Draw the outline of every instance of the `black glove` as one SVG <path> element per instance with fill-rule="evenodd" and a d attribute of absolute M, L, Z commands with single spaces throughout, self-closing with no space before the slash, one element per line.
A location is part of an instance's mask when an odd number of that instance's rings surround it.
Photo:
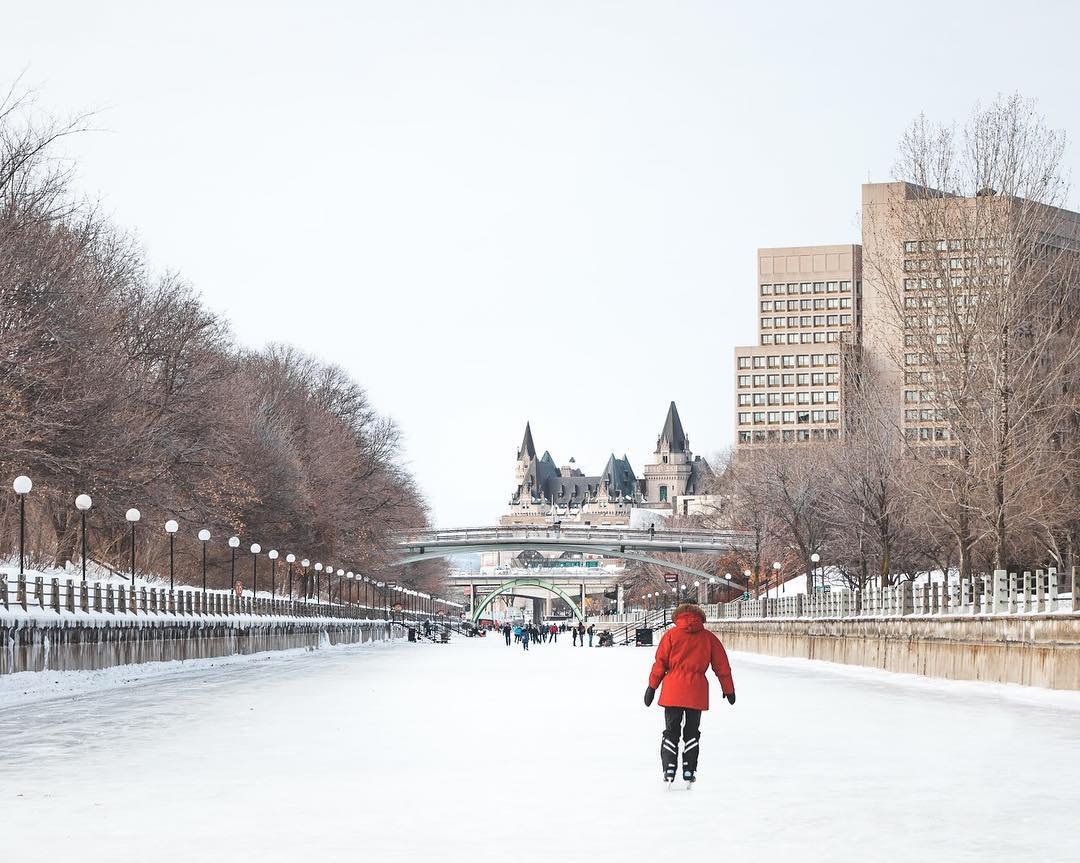
<path fill-rule="evenodd" d="M 735 693 L 731 693 L 724 696 L 730 705 L 735 705 L 736 697 Z"/>
<path fill-rule="evenodd" d="M 655 688 L 650 686 L 646 688 L 644 696 L 644 703 L 646 707 L 650 706 L 653 702 L 655 694 Z"/>

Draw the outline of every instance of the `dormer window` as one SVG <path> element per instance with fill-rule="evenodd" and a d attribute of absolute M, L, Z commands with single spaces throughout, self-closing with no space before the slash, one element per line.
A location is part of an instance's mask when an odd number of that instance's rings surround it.
<path fill-rule="evenodd" d="M 665 454 L 662 458 L 662 462 L 666 464 L 667 462 L 668 464 L 668 456 L 666 455 Z"/>

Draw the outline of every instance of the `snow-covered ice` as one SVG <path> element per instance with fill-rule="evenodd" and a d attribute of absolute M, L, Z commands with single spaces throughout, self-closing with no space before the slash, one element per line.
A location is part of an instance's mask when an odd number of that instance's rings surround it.
<path fill-rule="evenodd" d="M 1076 861 L 1073 818 L 1080 806 L 1080 694 L 925 680 L 813 662 L 732 654 L 738 701 L 732 708 L 718 698 L 703 722 L 700 780 L 693 791 L 665 790 L 659 779 L 660 710 L 641 705 L 652 650 L 536 645 L 527 653 L 491 638 L 451 643 L 348 647 L 191 664 L 187 669 L 131 668 L 88 681 L 61 675 L 0 677 L 0 845 L 7 860 L 42 856 L 118 861 L 499 860 L 539 856 L 566 860 L 679 861 L 691 854 L 732 861 Z"/>

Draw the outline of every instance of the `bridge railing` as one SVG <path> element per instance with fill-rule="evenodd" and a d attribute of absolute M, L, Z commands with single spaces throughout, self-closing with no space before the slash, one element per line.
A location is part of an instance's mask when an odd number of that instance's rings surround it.
<path fill-rule="evenodd" d="M 228 591 L 203 591 L 196 589 L 170 589 L 152 586 L 129 585 L 21 575 L 10 578 L 0 573 L 0 614 L 40 617 L 103 615 L 120 619 L 146 617 L 214 618 L 234 616 L 320 618 L 351 620 L 387 619 L 387 609 L 355 603 L 321 602 L 308 599 L 238 596 Z M 394 611 L 392 617 L 407 622 L 427 617 L 418 611 Z"/>
<path fill-rule="evenodd" d="M 1080 613 L 1080 578 L 1075 567 L 1068 573 L 1059 573 L 1053 570 L 1017 573 L 997 571 L 991 576 L 976 576 L 958 583 L 922 585 L 905 582 L 895 586 L 852 591 L 843 590 L 807 595 L 800 594 L 730 602 L 717 607 L 710 620 L 797 618 L 879 618 L 909 616 L 978 615 L 1014 615 L 1054 613 Z"/>
<path fill-rule="evenodd" d="M 569 525 L 556 527 L 546 526 L 508 526 L 427 530 L 401 535 L 398 541 L 404 545 L 419 545 L 462 541 L 475 542 L 485 541 L 558 538 L 564 540 L 585 539 L 618 542 L 655 542 L 659 544 L 706 544 L 725 548 L 746 539 L 747 534 L 733 531 L 665 530 L 648 530 L 614 527 Z"/>

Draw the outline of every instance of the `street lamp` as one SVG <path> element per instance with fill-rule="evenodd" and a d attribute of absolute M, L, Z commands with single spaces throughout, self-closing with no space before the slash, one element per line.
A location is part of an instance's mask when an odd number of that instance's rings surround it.
<path fill-rule="evenodd" d="M 777 582 L 777 591 L 779 594 L 779 575 L 781 568 L 781 564 L 775 560 L 772 565 L 775 575 Z"/>
<path fill-rule="evenodd" d="M 125 517 L 131 526 L 131 586 L 133 591 L 135 584 L 135 525 L 141 519 L 141 514 L 139 510 L 135 508 L 131 508 L 127 510 Z"/>
<path fill-rule="evenodd" d="M 316 605 L 319 601 L 319 594 L 320 586 L 319 582 L 320 578 L 320 573 L 322 572 L 323 566 L 321 562 L 315 562 L 314 568 L 316 572 L 315 577 L 315 593 Z"/>
<path fill-rule="evenodd" d="M 296 559 L 295 555 L 289 552 L 286 556 L 287 567 L 288 595 L 289 599 L 292 599 L 293 588 L 292 575 L 292 566 Z"/>
<path fill-rule="evenodd" d="M 176 520 L 171 519 L 165 522 L 164 528 L 169 536 L 170 587 L 170 591 L 174 589 L 174 536 L 178 529 L 178 524 Z"/>
<path fill-rule="evenodd" d="M 275 597 L 276 560 L 279 558 L 279 553 L 273 549 L 268 552 L 268 556 L 271 561 L 271 597 Z"/>
<path fill-rule="evenodd" d="M 345 571 L 340 568 L 335 572 L 339 578 L 339 587 L 338 596 L 339 604 L 341 601 L 341 584 L 340 579 L 345 575 Z M 332 596 L 331 592 L 330 583 L 328 579 L 328 601 L 332 601 Z"/>
<path fill-rule="evenodd" d="M 86 512 L 92 507 L 92 500 L 90 496 L 84 493 L 77 496 L 75 500 L 75 506 L 80 513 L 81 523 L 81 559 L 82 581 L 84 585 L 86 582 Z"/>
<path fill-rule="evenodd" d="M 303 575 L 302 578 L 305 603 L 309 597 L 310 592 L 309 577 L 309 571 L 310 561 L 307 559 L 303 559 L 301 563 Z"/>
<path fill-rule="evenodd" d="M 348 602 L 351 603 L 353 602 L 354 589 L 354 575 L 352 571 L 346 572 L 346 577 L 349 581 L 349 595 Z"/>
<path fill-rule="evenodd" d="M 207 589 L 207 544 L 211 537 L 210 530 L 203 528 L 198 533 L 198 538 L 202 544 L 202 591 L 204 605 Z"/>
<path fill-rule="evenodd" d="M 743 576 L 747 579 L 747 593 L 749 594 L 751 587 L 750 588 L 751 582 L 752 573 L 750 569 L 743 570 Z"/>
<path fill-rule="evenodd" d="M 253 572 L 252 587 L 252 594 L 254 600 L 256 598 L 257 586 L 257 560 L 258 556 L 261 552 L 261 545 L 254 543 L 250 547 L 250 551 L 252 555 Z"/>
<path fill-rule="evenodd" d="M 815 583 L 817 566 L 821 558 L 817 551 L 811 554 L 810 559 L 812 563 L 812 571 L 809 578 L 809 587 L 808 594 L 813 592 Z"/>
<path fill-rule="evenodd" d="M 228 544 L 231 550 L 230 575 L 230 582 L 229 589 L 234 590 L 236 582 L 235 573 L 235 567 L 236 549 L 240 546 L 240 541 L 238 537 L 234 535 L 228 539 Z"/>
<path fill-rule="evenodd" d="M 20 508 L 19 557 L 19 572 L 21 576 L 24 572 L 25 518 L 25 497 L 31 490 L 33 485 L 31 480 L 28 476 L 20 475 L 13 482 L 13 489 L 19 498 Z"/>

